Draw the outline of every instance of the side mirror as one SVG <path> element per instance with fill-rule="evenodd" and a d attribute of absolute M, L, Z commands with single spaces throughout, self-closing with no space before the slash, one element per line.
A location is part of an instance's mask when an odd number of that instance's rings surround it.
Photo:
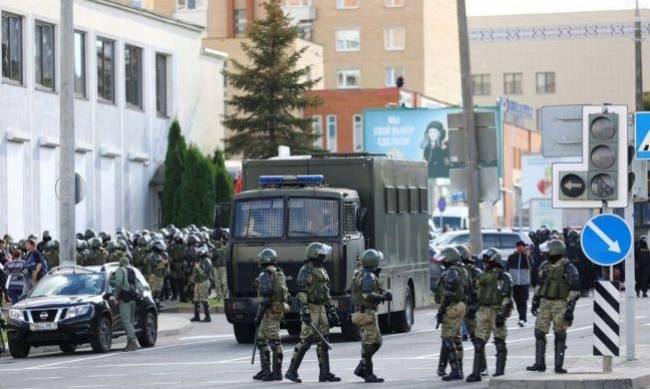
<path fill-rule="evenodd" d="M 357 231 L 362 231 L 362 233 L 365 229 L 366 218 L 367 212 L 367 208 L 360 208 L 357 210 L 356 219 L 356 225 Z"/>

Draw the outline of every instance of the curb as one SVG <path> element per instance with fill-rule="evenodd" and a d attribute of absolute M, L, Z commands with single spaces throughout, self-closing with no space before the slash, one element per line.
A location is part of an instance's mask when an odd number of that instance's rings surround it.
<path fill-rule="evenodd" d="M 517 378 L 513 379 L 501 378 L 491 379 L 489 385 L 489 389 L 588 389 L 595 388 L 602 389 L 606 388 L 627 389 L 645 389 L 649 387 L 650 383 L 650 374 L 640 375 L 629 377 L 619 376 L 609 377 L 605 376 L 590 378 L 585 377 L 561 379 L 548 380 Z"/>

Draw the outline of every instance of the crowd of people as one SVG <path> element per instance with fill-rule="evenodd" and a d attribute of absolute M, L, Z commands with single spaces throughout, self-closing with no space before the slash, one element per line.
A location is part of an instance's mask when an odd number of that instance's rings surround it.
<path fill-rule="evenodd" d="M 196 307 L 194 321 L 198 321 L 200 304 L 205 310 L 205 321 L 209 321 L 208 295 L 213 294 L 217 299 L 224 300 L 228 295 L 226 268 L 227 244 L 229 236 L 228 231 L 223 229 L 212 229 L 192 225 L 182 229 L 171 225 L 156 231 L 138 231 L 133 233 L 123 229 L 117 230 L 114 236 L 106 232 L 97 232 L 92 229 L 77 234 L 76 250 L 78 266 L 101 266 L 107 263 L 118 262 L 124 257 L 143 274 L 149 284 L 156 303 L 166 300 L 192 301 Z M 25 296 L 46 273 L 62 263 L 59 253 L 60 245 L 48 231 L 43 231 L 40 241 L 34 234 L 17 241 L 7 233 L 0 241 L 0 301 L 5 301 L 15 304 L 24 294 Z M 197 288 L 200 293 L 197 301 Z M 197 266 L 201 272 L 194 271 Z M 203 287 L 205 281 L 208 288 Z"/>

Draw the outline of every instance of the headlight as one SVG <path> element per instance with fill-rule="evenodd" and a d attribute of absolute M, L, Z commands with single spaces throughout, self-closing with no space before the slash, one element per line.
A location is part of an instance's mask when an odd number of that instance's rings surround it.
<path fill-rule="evenodd" d="M 87 313 L 91 311 L 91 305 L 87 304 L 85 305 L 74 306 L 67 309 L 64 320 L 65 319 L 69 319 L 77 317 L 86 315 Z"/>
<path fill-rule="evenodd" d="M 9 318 L 13 320 L 20 321 L 25 321 L 24 318 L 23 311 L 19 309 L 10 309 L 9 312 Z"/>

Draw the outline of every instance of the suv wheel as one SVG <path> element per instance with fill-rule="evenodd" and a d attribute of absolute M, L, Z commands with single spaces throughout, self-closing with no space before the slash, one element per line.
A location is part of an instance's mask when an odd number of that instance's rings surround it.
<path fill-rule="evenodd" d="M 145 348 L 154 346 L 156 342 L 157 338 L 157 319 L 154 313 L 150 312 L 147 312 L 144 322 L 142 326 L 142 331 L 138 335 L 138 340 L 140 345 Z"/>
<path fill-rule="evenodd" d="M 70 354 L 75 352 L 77 348 L 77 345 L 73 343 L 65 343 L 59 345 L 60 350 L 64 353 L 66 353 Z"/>
<path fill-rule="evenodd" d="M 29 355 L 30 349 L 30 345 L 26 343 L 23 339 L 12 339 L 10 336 L 9 341 L 9 350 L 12 357 L 17 358 L 25 358 Z"/>
<path fill-rule="evenodd" d="M 95 333 L 91 342 L 91 347 L 94 352 L 99 353 L 106 353 L 110 351 L 112 342 L 112 333 L 111 322 L 105 315 L 98 320 L 97 327 Z"/>

